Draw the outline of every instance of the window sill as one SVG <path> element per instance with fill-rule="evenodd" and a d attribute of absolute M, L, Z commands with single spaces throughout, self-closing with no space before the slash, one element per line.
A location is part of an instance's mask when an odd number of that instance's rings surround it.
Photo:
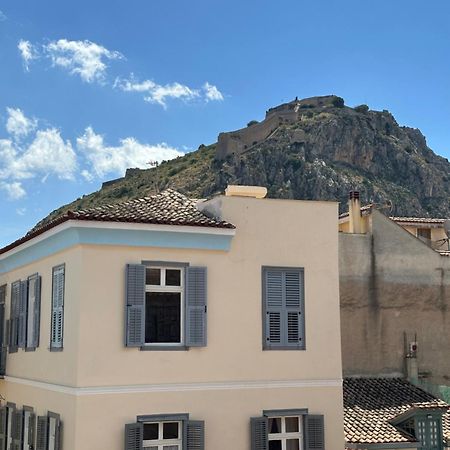
<path fill-rule="evenodd" d="M 64 348 L 62 347 L 49 347 L 49 351 L 52 352 L 62 352 Z"/>
<path fill-rule="evenodd" d="M 306 351 L 306 347 L 291 347 L 285 346 L 287 347 L 263 347 L 263 351 L 275 351 L 279 350 L 284 351 Z"/>
<path fill-rule="evenodd" d="M 190 348 L 184 345 L 163 346 L 153 345 L 145 345 L 140 347 L 141 352 L 142 351 L 186 351 Z"/>

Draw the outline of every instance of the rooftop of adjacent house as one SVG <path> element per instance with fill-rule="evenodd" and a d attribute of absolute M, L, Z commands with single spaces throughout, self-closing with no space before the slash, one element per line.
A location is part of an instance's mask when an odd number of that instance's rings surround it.
<path fill-rule="evenodd" d="M 394 424 L 398 418 L 406 413 L 425 409 L 429 411 L 440 411 L 444 412 L 443 421 L 443 434 L 444 440 L 450 440 L 450 417 L 448 404 L 405 380 L 400 378 L 346 378 L 343 383 L 344 405 L 344 427 L 346 444 L 377 444 L 417 442 L 415 438 Z"/>
<path fill-rule="evenodd" d="M 139 199 L 126 201 L 115 204 L 109 204 L 84 210 L 68 211 L 60 216 L 45 224 L 32 229 L 23 237 L 0 250 L 0 254 L 4 253 L 33 238 L 69 220 L 136 223 L 167 225 L 195 226 L 234 229 L 234 224 L 212 218 L 199 211 L 196 206 L 197 201 L 189 198 L 173 189 L 167 189 L 160 193 Z"/>
<path fill-rule="evenodd" d="M 401 223 L 425 224 L 444 224 L 444 222 L 448 219 L 435 218 L 431 218 L 409 217 L 397 217 L 391 216 L 390 219 L 396 222 Z"/>

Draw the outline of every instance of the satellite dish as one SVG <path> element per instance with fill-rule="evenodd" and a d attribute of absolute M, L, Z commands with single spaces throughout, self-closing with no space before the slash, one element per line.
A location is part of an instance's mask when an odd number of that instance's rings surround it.
<path fill-rule="evenodd" d="M 446 219 L 443 224 L 444 229 L 447 236 L 450 240 L 450 219 Z"/>

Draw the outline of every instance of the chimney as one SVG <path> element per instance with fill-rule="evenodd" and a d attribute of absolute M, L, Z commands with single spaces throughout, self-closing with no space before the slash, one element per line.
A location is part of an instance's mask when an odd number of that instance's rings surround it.
<path fill-rule="evenodd" d="M 240 197 L 250 197 L 260 199 L 264 198 L 267 194 L 267 188 L 259 186 L 232 185 L 228 185 L 225 191 L 225 196 Z"/>
<path fill-rule="evenodd" d="M 354 233 L 357 234 L 361 233 L 361 212 L 360 195 L 359 191 L 353 190 L 349 194 L 349 229 L 350 233 Z"/>

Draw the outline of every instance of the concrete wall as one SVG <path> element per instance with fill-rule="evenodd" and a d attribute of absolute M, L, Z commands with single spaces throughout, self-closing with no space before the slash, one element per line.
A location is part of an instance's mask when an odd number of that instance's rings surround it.
<path fill-rule="evenodd" d="M 339 308 L 337 203 L 221 197 L 203 205 L 238 226 L 229 252 L 222 251 L 98 245 L 82 245 L 21 268 L 1 277 L 1 282 L 9 282 L 37 271 L 43 276 L 41 331 L 41 346 L 35 354 L 21 351 L 8 357 L 7 377 L 0 385 L 1 393 L 9 401 L 32 406 L 43 412 L 50 409 L 61 414 L 64 425 L 64 450 L 123 449 L 123 427 L 141 414 L 190 413 L 192 418 L 206 420 L 206 448 L 215 450 L 250 449 L 249 422 L 251 416 L 260 416 L 263 409 L 308 408 L 311 413 L 325 414 L 326 448 L 344 448 L 343 434 Z M 125 265 L 144 260 L 183 262 L 208 267 L 208 346 L 184 351 L 146 351 L 124 347 L 125 298 Z M 262 351 L 262 314 L 261 269 L 262 265 L 305 267 L 306 351 Z M 66 286 L 64 350 L 53 354 L 47 350 L 50 319 L 51 267 L 62 262 L 66 264 Z"/>
<path fill-rule="evenodd" d="M 434 385 L 450 385 L 450 359 L 447 354 L 450 343 L 450 258 L 440 255 L 379 212 L 375 210 L 372 215 L 373 234 L 359 235 L 340 233 L 339 237 L 340 255 L 339 259 L 340 269 L 341 325 L 344 375 L 360 375 L 405 374 L 405 332 L 408 341 L 412 341 L 417 333 L 419 372 L 428 373 L 427 383 Z"/>

